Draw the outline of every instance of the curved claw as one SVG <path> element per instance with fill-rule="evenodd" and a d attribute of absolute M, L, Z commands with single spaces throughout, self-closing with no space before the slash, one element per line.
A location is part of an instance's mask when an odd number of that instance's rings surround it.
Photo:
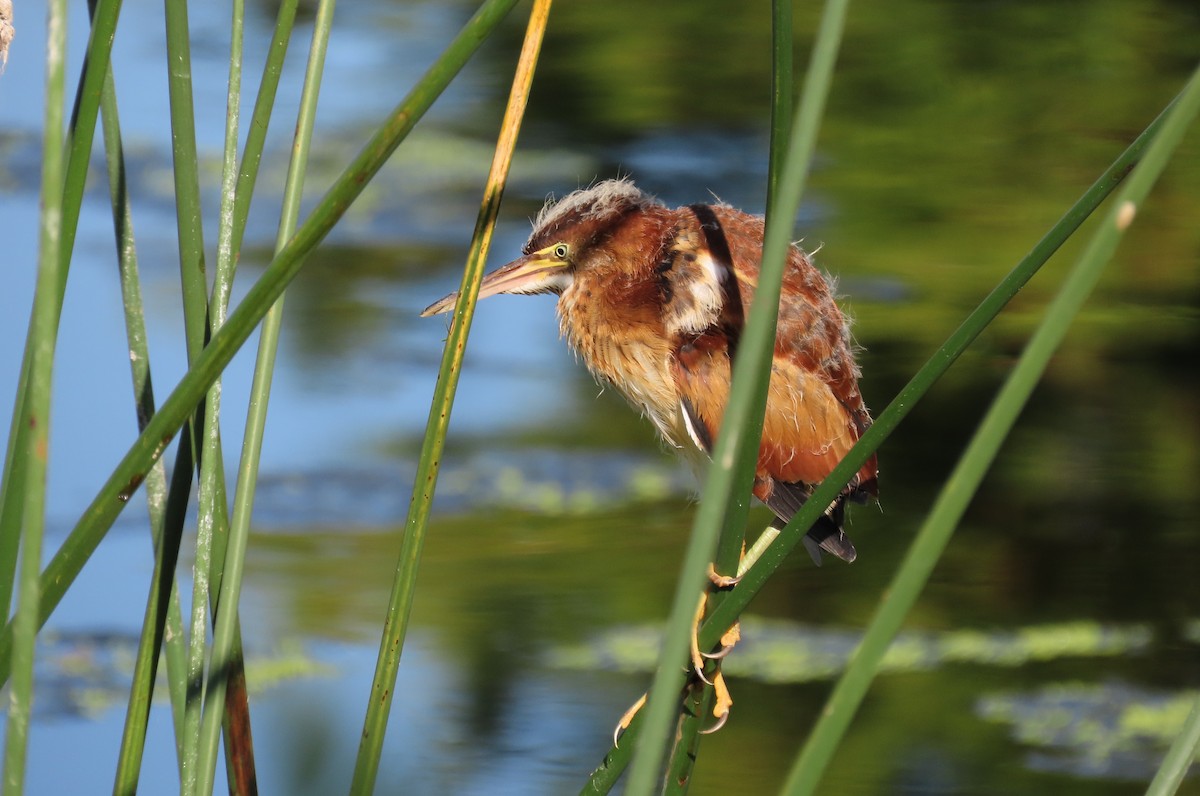
<path fill-rule="evenodd" d="M 700 653 L 702 657 L 708 660 L 720 660 L 727 656 L 734 648 L 736 644 L 725 644 L 722 648 L 715 652 L 702 652 Z"/>
<path fill-rule="evenodd" d="M 733 702 L 722 674 L 718 671 L 715 676 L 713 686 L 715 699 L 712 712 L 717 719 L 716 725 L 704 730 L 700 730 L 701 734 L 711 734 L 716 732 L 724 726 L 728 718 Z"/>
<path fill-rule="evenodd" d="M 707 735 L 715 733 L 723 728 L 728 719 L 730 714 L 729 711 L 726 711 L 721 714 L 716 723 L 711 727 L 705 729 L 699 730 L 699 733 L 703 735 Z"/>
<path fill-rule="evenodd" d="M 705 652 L 699 653 L 702 657 L 711 660 L 720 660 L 729 654 L 740 640 L 740 623 L 734 623 L 722 636 L 720 640 L 722 647 L 715 652 Z"/>
<path fill-rule="evenodd" d="M 623 733 L 629 726 L 634 717 L 644 705 L 647 700 L 647 694 L 643 694 L 622 716 L 619 720 L 613 732 L 613 747 L 618 746 L 619 739 Z"/>

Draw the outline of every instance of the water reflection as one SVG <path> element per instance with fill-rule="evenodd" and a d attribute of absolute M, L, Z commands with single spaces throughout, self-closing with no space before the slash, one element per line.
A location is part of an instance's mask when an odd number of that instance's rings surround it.
<path fill-rule="evenodd" d="M 872 691 L 826 781 L 829 792 L 1132 793 L 1105 772 L 1028 765 L 1041 746 L 979 716 L 981 700 L 1008 692 L 1017 706 L 1066 680 L 1172 695 L 1197 685 L 1198 645 L 1180 638 L 1200 614 L 1196 383 L 1200 158 L 1193 133 L 1145 208 L 986 482 L 909 623 L 925 630 L 1012 628 L 1051 621 L 1149 624 L 1154 640 L 1135 657 L 1042 663 L 1004 671 L 964 665 L 885 676 Z M 662 620 L 692 514 L 687 475 L 660 452 L 646 424 L 587 377 L 558 340 L 551 301 L 498 299 L 481 306 L 466 365 L 400 687 L 410 696 L 390 734 L 383 782 L 418 793 L 567 793 L 600 758 L 612 720 L 644 687 L 646 678 L 548 671 L 538 657 L 553 645 L 587 642 L 611 626 Z M 865 352 L 863 390 L 878 411 L 940 342 L 1176 90 L 1193 63 L 1200 21 L 1191 2 L 979 3 L 912 0 L 854 4 L 815 167 L 796 231 L 840 282 Z M 456 285 L 522 24 L 515 17 L 460 78 L 297 280 L 288 299 L 284 347 L 265 456 L 265 492 L 250 562 L 247 622 L 266 641 L 297 637 L 344 675 L 332 687 L 295 683 L 258 703 L 264 778 L 276 792 L 325 793 L 345 788 L 357 733 L 445 322 L 416 318 L 417 311 Z M 651 4 L 616 1 L 556 7 L 494 249 L 496 263 L 512 258 L 544 197 L 622 172 L 673 205 L 718 197 L 749 210 L 761 210 L 766 150 L 768 3 Z M 883 506 L 853 512 L 860 559 L 851 567 L 792 561 L 753 606 L 759 615 L 862 627 L 935 492 L 1079 248 L 1074 243 L 1026 288 L 881 451 Z M 75 517 L 133 435 L 118 317 L 98 318 L 86 299 L 112 287 L 113 266 L 102 182 L 91 187 L 65 315 L 52 471 L 53 515 L 62 526 Z M 309 205 L 470 12 L 472 3 L 372 3 L 340 8 L 322 103 Z M 123 19 L 114 68 L 123 109 L 158 383 L 165 389 L 182 373 L 159 20 L 143 8 Z M 692 793 L 766 793 L 778 786 L 828 687 L 739 681 L 732 725 L 705 745 Z M 15 54 L 0 82 L 0 208 L 12 262 L 34 262 L 40 71 Z M 214 218 L 224 84 L 224 9 L 203 4 L 193 9 L 208 223 Z M 255 276 L 272 245 L 290 121 L 278 119 L 242 261 L 244 280 Z M 112 589 L 141 558 L 110 555 L 80 594 L 85 625 L 117 591 L 132 628 L 140 614 L 140 588 Z M 235 450 L 249 362 L 239 359 L 226 381 L 227 443 Z M 260 64 L 274 4 L 248 20 L 247 59 Z M 79 790 L 45 760 L 33 761 L 47 792 Z M 806 56 L 817 10 L 797 6 L 797 48 Z M 293 103 L 304 61 L 297 46 L 280 94 Z M 5 340 L 22 339 L 24 313 L 5 314 Z M 0 353 L 11 396 L 19 345 Z M 30 295 L 27 269 L 12 269 L 11 295 Z M 297 750 L 311 750 L 312 778 L 301 778 Z M 40 39 L 32 18 L 20 29 L 25 42 Z"/>

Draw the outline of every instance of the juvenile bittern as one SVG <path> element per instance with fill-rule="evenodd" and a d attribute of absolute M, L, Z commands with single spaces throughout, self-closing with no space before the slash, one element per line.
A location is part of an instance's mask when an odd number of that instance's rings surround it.
<path fill-rule="evenodd" d="M 609 180 L 546 205 L 536 218 L 522 257 L 485 276 L 478 295 L 557 293 L 561 333 L 597 378 L 614 386 L 653 422 L 668 444 L 687 453 L 710 455 L 730 392 L 731 364 L 758 279 L 764 232 L 763 220 L 722 204 L 695 204 L 670 210 L 627 180 Z M 830 282 L 801 249 L 792 246 L 783 282 L 770 382 L 753 492 L 785 524 L 872 422 L 857 385 L 858 370 L 848 323 L 832 297 Z M 822 549 L 850 563 L 857 553 L 842 527 L 845 503 L 877 495 L 877 465 L 873 456 L 858 472 L 807 535 L 804 543 L 818 565 Z M 424 317 L 451 310 L 458 294 L 451 294 L 424 310 Z"/>

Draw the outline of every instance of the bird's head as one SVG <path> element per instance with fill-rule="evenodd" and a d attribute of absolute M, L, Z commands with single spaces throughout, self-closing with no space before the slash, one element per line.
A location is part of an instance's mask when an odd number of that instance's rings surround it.
<path fill-rule="evenodd" d="M 533 223 L 533 230 L 523 249 L 523 256 L 486 275 L 480 284 L 479 299 L 499 294 L 560 294 L 573 282 L 576 272 L 612 255 L 605 245 L 630 214 L 658 204 L 653 198 L 643 193 L 629 180 L 620 179 L 601 182 L 589 188 L 573 192 L 560 200 L 547 202 Z M 459 295 L 455 291 L 422 311 L 423 318 L 452 310 Z"/>

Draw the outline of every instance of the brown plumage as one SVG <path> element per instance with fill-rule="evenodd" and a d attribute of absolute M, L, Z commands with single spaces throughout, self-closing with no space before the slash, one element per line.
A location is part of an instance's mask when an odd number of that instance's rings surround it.
<path fill-rule="evenodd" d="M 571 194 L 541 210 L 521 258 L 487 275 L 480 288 L 480 298 L 500 293 L 557 293 L 561 333 L 598 378 L 613 385 L 652 421 L 667 443 L 686 452 L 709 454 L 728 400 L 731 364 L 758 279 L 764 229 L 762 219 L 724 205 L 695 204 L 671 210 L 639 190 L 629 180 L 610 180 Z M 785 523 L 846 453 L 872 421 L 857 386 L 858 371 L 847 321 L 833 299 L 829 282 L 803 251 L 793 245 L 784 278 L 765 419 L 753 492 Z M 876 462 L 872 456 L 808 535 L 806 545 L 819 564 L 818 547 L 851 562 L 856 550 L 841 528 L 845 500 L 863 501 L 877 495 Z M 424 316 L 451 310 L 456 293 L 426 308 Z"/>

